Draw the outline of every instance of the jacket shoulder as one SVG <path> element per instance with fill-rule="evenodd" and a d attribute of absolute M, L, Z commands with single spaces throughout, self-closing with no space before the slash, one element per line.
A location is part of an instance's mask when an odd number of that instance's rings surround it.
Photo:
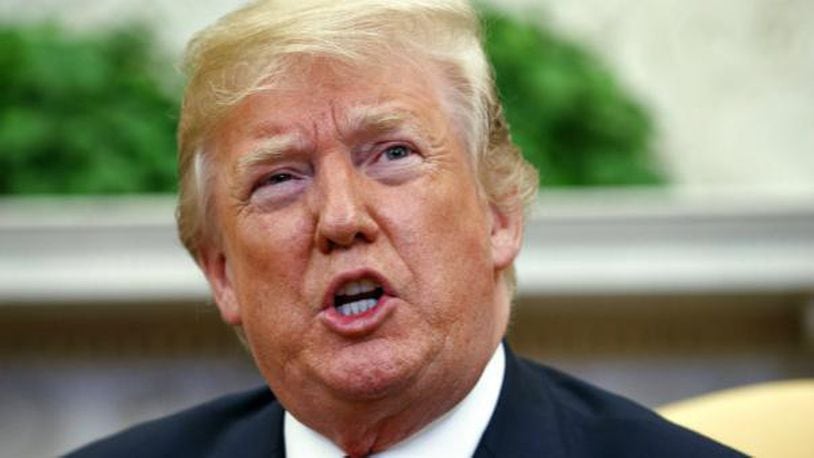
<path fill-rule="evenodd" d="M 229 456 L 255 456 L 255 449 L 262 448 L 267 457 L 281 445 L 282 423 L 282 409 L 269 389 L 263 387 L 252 390 L 222 397 L 168 416 L 143 423 L 87 445 L 66 455 L 71 458 L 118 457 L 139 457 L 218 456 L 221 450 Z M 264 432 L 258 437 L 253 437 L 258 431 Z"/>
<path fill-rule="evenodd" d="M 548 389 L 555 413 L 558 418 L 565 441 L 564 447 L 572 452 L 568 456 L 661 457 L 741 457 L 745 455 L 695 432 L 670 422 L 651 410 L 619 395 L 614 394 L 564 373 L 526 360 L 520 360 L 518 364 L 520 371 L 533 378 Z"/>

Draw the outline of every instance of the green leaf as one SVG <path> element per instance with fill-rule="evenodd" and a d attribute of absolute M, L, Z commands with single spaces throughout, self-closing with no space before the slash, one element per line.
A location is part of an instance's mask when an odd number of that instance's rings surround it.
<path fill-rule="evenodd" d="M 483 9 L 482 14 L 486 36 L 486 50 L 495 68 L 496 80 L 514 140 L 528 159 L 539 169 L 542 186 L 619 186 L 663 183 L 665 179 L 651 149 L 652 124 L 644 108 L 622 89 L 608 69 L 585 48 L 557 36 L 547 29 L 490 9 Z"/>

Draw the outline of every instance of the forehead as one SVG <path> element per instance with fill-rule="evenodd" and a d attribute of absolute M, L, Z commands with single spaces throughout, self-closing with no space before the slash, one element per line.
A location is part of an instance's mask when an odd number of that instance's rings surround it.
<path fill-rule="evenodd" d="M 301 58 L 289 65 L 283 74 L 263 82 L 257 90 L 239 103 L 229 114 L 221 125 L 220 135 L 230 132 L 255 136 L 274 135 L 312 129 L 317 125 L 331 124 L 346 130 L 356 130 L 368 128 L 386 128 L 390 125 L 411 122 L 438 128 L 449 123 L 449 108 L 445 95 L 448 91 L 441 76 L 430 63 L 421 68 L 415 63 L 406 59 L 395 58 L 368 64 L 350 64 L 326 58 Z"/>

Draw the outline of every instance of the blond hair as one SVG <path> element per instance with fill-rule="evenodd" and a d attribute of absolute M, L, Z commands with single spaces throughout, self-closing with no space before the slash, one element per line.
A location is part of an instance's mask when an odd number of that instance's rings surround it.
<path fill-rule="evenodd" d="M 267 0 L 254 2 L 227 15 L 195 36 L 188 47 L 184 66 L 188 81 L 182 106 L 178 136 L 180 185 L 177 218 L 181 241 L 195 258 L 203 243 L 212 240 L 216 225 L 210 224 L 208 184 L 210 176 L 206 151 L 207 135 L 235 105 L 249 95 L 263 89 L 268 81 L 285 74 L 298 59 L 307 56 L 328 57 L 359 66 L 385 61 L 395 55 L 411 56 L 419 62 L 431 61 L 439 68 L 452 93 L 451 114 L 462 127 L 465 143 L 473 156 L 480 183 L 490 203 L 504 209 L 528 207 L 537 191 L 537 173 L 512 143 L 495 91 L 490 68 L 481 46 L 480 22 L 466 0 Z"/>

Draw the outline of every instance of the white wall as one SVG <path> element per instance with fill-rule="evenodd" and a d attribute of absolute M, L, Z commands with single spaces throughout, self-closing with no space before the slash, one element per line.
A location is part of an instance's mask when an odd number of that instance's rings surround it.
<path fill-rule="evenodd" d="M 185 44 L 194 32 L 215 20 L 223 14 L 246 2 L 239 0 L 109 0 L 0 0 L 0 18 L 26 21 L 53 18 L 71 27 L 77 28 L 94 27 L 101 25 L 123 23 L 141 20 L 154 24 L 161 40 L 165 43 L 173 54 L 179 55 Z"/>
<path fill-rule="evenodd" d="M 670 166 L 677 183 L 692 189 L 727 186 L 760 188 L 766 192 L 798 192 L 802 189 L 814 189 L 814 3 L 809 0 L 646 0 L 502 0 L 517 10 L 533 9 L 546 11 L 546 19 L 564 33 L 590 44 L 617 72 L 626 85 L 640 95 L 655 115 L 660 129 L 658 148 Z"/>

